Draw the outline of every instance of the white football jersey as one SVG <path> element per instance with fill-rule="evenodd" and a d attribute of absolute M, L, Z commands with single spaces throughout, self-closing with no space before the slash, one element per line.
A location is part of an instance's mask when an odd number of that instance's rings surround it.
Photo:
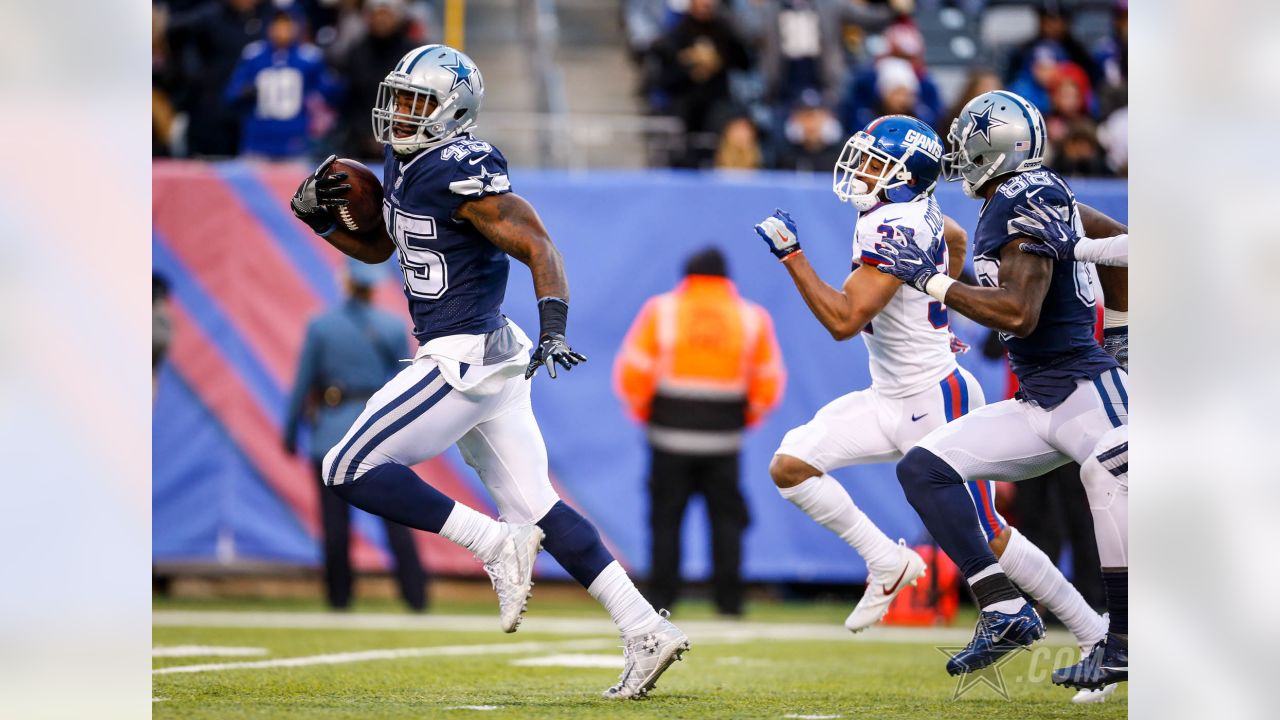
<path fill-rule="evenodd" d="M 899 288 L 889 302 L 861 333 L 868 350 L 873 388 L 888 397 L 907 397 L 927 390 L 956 369 L 957 365 L 950 347 L 950 332 L 946 306 L 915 289 L 904 286 Z M 912 242 L 931 253 L 941 270 L 946 271 L 948 258 L 943 237 L 943 218 L 936 199 L 931 196 L 910 202 L 883 204 L 861 215 L 857 223 L 853 246 L 854 263 L 863 263 L 863 250 L 873 250 L 877 241 Z"/>

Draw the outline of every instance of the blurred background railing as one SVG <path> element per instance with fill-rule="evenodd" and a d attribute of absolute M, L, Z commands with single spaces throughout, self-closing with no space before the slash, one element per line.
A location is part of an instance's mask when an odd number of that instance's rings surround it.
<path fill-rule="evenodd" d="M 486 96 L 477 132 L 501 147 L 514 166 L 566 168 L 703 167 L 826 170 L 846 137 L 877 115 L 893 112 L 916 114 L 944 135 L 960 104 L 982 91 L 1003 87 L 1020 92 L 1041 108 L 1048 122 L 1054 167 L 1069 176 L 1124 176 L 1127 168 L 1127 0 L 170 0 L 156 3 L 153 50 L 154 144 L 156 155 L 221 157 L 241 153 L 283 158 L 324 156 L 332 148 L 349 157 L 380 157 L 367 132 L 373 87 L 401 51 L 426 42 L 449 42 L 467 51 L 485 74 Z M 282 13 L 292 24 L 293 43 L 316 48 L 332 81 L 331 93 L 300 86 L 298 137 L 285 148 L 246 148 L 235 138 L 252 121 L 254 97 L 229 102 L 223 92 L 245 46 L 268 37 Z"/>

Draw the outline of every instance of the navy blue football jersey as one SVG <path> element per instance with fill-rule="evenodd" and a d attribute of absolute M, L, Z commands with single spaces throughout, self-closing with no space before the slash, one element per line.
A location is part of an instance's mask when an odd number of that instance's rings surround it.
<path fill-rule="evenodd" d="M 467 134 L 445 145 L 418 153 L 407 160 L 397 156 L 387 147 L 384 168 L 384 217 L 388 233 L 397 246 L 415 337 L 421 342 L 448 335 L 487 333 L 506 324 L 501 312 L 509 270 L 509 258 L 469 223 L 455 218 L 456 211 L 466 201 L 511 191 L 505 158 L 498 149 Z"/>
<path fill-rule="evenodd" d="M 1001 332 L 1000 337 L 1008 352 L 1012 369 L 1020 384 L 1019 397 L 1051 409 L 1069 396 L 1080 379 L 1091 379 L 1119 364 L 1098 345 L 1095 335 L 1096 303 L 1093 288 L 1093 266 L 1087 263 L 1054 261 L 1050 286 L 1044 299 L 1036 329 L 1024 339 Z M 1069 209 L 1077 230 L 1084 234 L 1074 196 L 1064 180 L 1050 169 L 1022 172 L 1005 180 L 981 209 L 975 234 L 974 265 L 979 284 L 989 287 L 999 286 L 1000 254 L 1007 243 L 1024 235 L 1010 226 L 1010 221 L 1019 218 L 1014 208 L 1025 207 L 1032 198 Z"/>

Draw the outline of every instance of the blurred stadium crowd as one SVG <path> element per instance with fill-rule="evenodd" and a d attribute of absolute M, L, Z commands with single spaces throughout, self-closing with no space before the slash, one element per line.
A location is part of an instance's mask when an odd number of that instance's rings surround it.
<path fill-rule="evenodd" d="M 617 16 L 637 78 L 635 115 L 678 118 L 679 138 L 645 154 L 652 166 L 830 171 L 846 137 L 879 115 L 905 112 L 927 121 L 944 136 L 964 102 L 987 90 L 1007 88 L 1026 97 L 1044 112 L 1051 141 L 1050 165 L 1068 176 L 1125 176 L 1127 172 L 1127 0 L 614 0 Z M 298 158 L 321 146 L 355 158 L 381 156 L 369 133 L 369 115 L 378 82 L 403 54 L 418 44 L 441 41 L 446 0 L 168 0 L 153 3 L 153 153 L 160 156 Z M 555 0 L 526 0 L 553 6 Z"/>

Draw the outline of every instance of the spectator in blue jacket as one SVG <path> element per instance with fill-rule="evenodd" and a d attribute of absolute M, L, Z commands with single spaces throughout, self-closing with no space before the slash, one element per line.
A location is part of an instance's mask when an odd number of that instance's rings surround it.
<path fill-rule="evenodd" d="M 876 61 L 867 72 L 859 76 L 863 80 L 858 83 L 843 107 L 841 122 L 850 134 L 864 128 L 873 120 L 884 115 L 895 114 L 911 115 L 931 125 L 936 122 L 940 111 L 940 97 L 934 84 L 926 76 L 924 81 L 909 60 L 894 56 L 885 56 Z"/>
<path fill-rule="evenodd" d="M 353 580 L 349 554 L 350 506 L 345 500 L 324 488 L 320 466 L 326 452 L 339 442 L 361 413 L 370 396 L 401 368 L 400 360 L 409 357 L 407 329 L 399 316 L 371 306 L 372 289 L 386 276 L 386 266 L 366 264 L 349 260 L 346 283 L 348 296 L 343 303 L 313 318 L 308 326 L 283 428 L 285 449 L 292 454 L 297 452 L 299 431 L 305 419 L 310 428 L 308 450 L 321 500 L 327 598 L 332 609 L 346 609 L 350 604 Z M 412 609 L 421 610 L 426 606 L 426 577 L 409 528 L 384 519 L 387 538 L 394 559 L 401 596 Z"/>
<path fill-rule="evenodd" d="M 369 130 L 370 110 L 375 103 L 379 83 L 404 55 L 421 44 L 411 39 L 403 0 L 366 0 L 363 11 L 368 29 L 336 65 L 348 88 L 338 109 L 339 119 L 339 148 L 345 157 L 382 159 L 383 147 Z"/>
<path fill-rule="evenodd" d="M 922 33 L 911 23 L 901 22 L 888 27 L 884 33 L 886 52 L 855 74 L 850 83 L 840 110 L 840 120 L 849 134 L 865 127 L 872 120 L 884 114 L 899 113 L 912 115 L 931 125 L 938 121 L 944 109 L 941 92 L 924 62 L 925 42 Z"/>
<path fill-rule="evenodd" d="M 168 52 L 169 78 L 159 79 L 166 85 L 176 111 L 175 126 L 169 126 L 174 137 L 164 138 L 174 145 L 175 154 L 198 156 L 229 156 L 237 153 L 239 125 L 234 109 L 223 100 L 226 86 L 246 45 L 263 37 L 268 15 L 267 4 L 262 0 L 206 0 L 202 2 L 169 3 L 167 9 L 153 16 L 153 21 L 161 26 Z"/>
<path fill-rule="evenodd" d="M 1099 72 L 1090 53 L 1072 33 L 1072 17 L 1070 6 L 1060 0 L 1044 0 L 1038 8 L 1038 30 L 1036 36 L 1010 53 L 1004 77 L 1006 88 L 1023 96 L 1044 113 L 1050 112 L 1048 88 L 1052 83 L 1053 69 L 1061 62 L 1073 62 L 1088 74 L 1091 84 L 1097 84 L 1100 79 Z"/>
<path fill-rule="evenodd" d="M 276 9 L 267 28 L 267 39 L 247 44 L 225 91 L 224 99 L 242 113 L 240 153 L 274 159 L 296 158 L 306 155 L 314 110 L 312 104 L 317 96 L 332 106 L 339 99 L 339 86 L 326 67 L 320 49 L 300 40 L 301 20 L 289 9 Z"/>

